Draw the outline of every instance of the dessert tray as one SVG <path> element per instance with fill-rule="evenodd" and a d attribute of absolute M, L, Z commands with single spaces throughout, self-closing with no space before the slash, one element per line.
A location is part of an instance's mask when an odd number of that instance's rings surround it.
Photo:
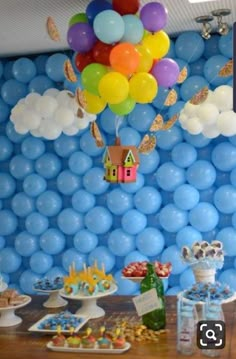
<path fill-rule="evenodd" d="M 60 296 L 60 289 L 56 289 L 52 290 L 48 289 L 36 289 L 34 288 L 37 292 L 42 293 L 49 294 L 49 298 L 43 303 L 43 306 L 47 308 L 57 308 L 65 306 L 69 303 L 68 302 Z"/>
<path fill-rule="evenodd" d="M 120 349 L 110 348 L 103 349 L 103 348 L 100 349 L 96 344 L 94 348 L 73 348 L 66 345 L 62 346 L 54 346 L 52 342 L 50 341 L 51 342 L 47 343 L 47 348 L 53 351 L 62 352 L 81 353 L 91 353 L 110 354 L 120 354 L 125 352 L 129 350 L 131 346 L 132 345 L 128 342 L 126 342 L 124 348 Z"/>
<path fill-rule="evenodd" d="M 0 307 L 0 327 L 8 327 L 16 325 L 21 323 L 23 321 L 22 320 L 19 316 L 15 315 L 15 310 L 21 308 L 25 306 L 31 302 L 31 297 L 26 295 L 22 295 L 22 297 L 24 297 L 25 301 L 17 305 L 11 305 L 4 307 Z"/>
<path fill-rule="evenodd" d="M 133 281 L 135 283 L 139 283 L 146 277 L 129 277 L 124 276 L 120 277 L 123 279 L 127 279 Z M 158 277 L 161 279 L 166 279 L 170 276 L 165 276 L 167 277 Z"/>

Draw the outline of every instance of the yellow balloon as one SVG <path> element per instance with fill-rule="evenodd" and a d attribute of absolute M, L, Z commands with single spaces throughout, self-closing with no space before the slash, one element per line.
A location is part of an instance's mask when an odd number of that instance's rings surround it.
<path fill-rule="evenodd" d="M 143 45 L 151 52 L 153 58 L 155 59 L 159 59 L 163 57 L 168 53 L 170 45 L 170 40 L 168 35 L 162 30 L 160 31 L 155 33 L 147 36 L 142 40 Z"/>
<path fill-rule="evenodd" d="M 135 47 L 139 54 L 140 58 L 140 60 L 138 68 L 137 67 L 136 72 L 149 72 L 153 64 L 153 60 L 151 52 L 144 46 L 142 45 L 136 45 Z"/>
<path fill-rule="evenodd" d="M 101 112 L 105 109 L 106 105 L 106 102 L 101 98 L 91 93 L 86 90 L 83 91 L 87 104 L 86 107 L 86 112 L 93 114 L 97 114 Z"/>
<path fill-rule="evenodd" d="M 136 74 L 130 79 L 129 83 L 130 91 L 130 95 L 136 102 L 144 104 L 147 103 L 151 103 L 157 94 L 158 90 L 158 86 L 156 80 L 151 74 L 145 72 L 141 72 Z"/>
<path fill-rule="evenodd" d="M 110 72 L 106 74 L 105 74 L 100 81 L 98 87 L 100 96 L 109 104 L 118 104 L 125 100 L 128 96 L 129 92 L 129 83 L 126 77 L 120 73 L 118 72 Z"/>

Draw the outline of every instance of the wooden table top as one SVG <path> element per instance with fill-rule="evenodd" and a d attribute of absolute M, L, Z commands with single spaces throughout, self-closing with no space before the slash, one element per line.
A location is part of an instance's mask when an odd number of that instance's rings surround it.
<path fill-rule="evenodd" d="M 0 359 L 45 359 L 68 359 L 77 357 L 99 359 L 107 356 L 102 354 L 68 353 L 50 351 L 46 347 L 47 342 L 51 340 L 51 335 L 46 335 L 41 333 L 29 332 L 28 328 L 45 315 L 49 313 L 53 313 L 68 309 L 74 314 L 80 305 L 80 302 L 71 300 L 66 307 L 55 309 L 46 309 L 41 305 L 45 300 L 45 296 L 32 296 L 32 302 L 25 307 L 17 309 L 15 313 L 23 319 L 22 323 L 14 327 L 0 328 Z M 127 359 L 134 358 L 151 359 L 158 358 L 162 359 L 185 358 L 187 357 L 176 353 L 176 297 L 166 297 L 167 325 L 168 332 L 160 335 L 158 343 L 150 342 L 132 342 L 132 346 L 130 350 L 120 355 L 125 355 Z M 89 321 L 89 326 L 95 327 L 110 320 L 116 321 L 119 318 L 135 318 L 136 314 L 131 296 L 110 296 L 98 299 L 98 304 L 105 310 L 106 314 L 104 318 L 100 319 L 94 319 Z M 226 326 L 227 330 L 226 335 L 227 340 L 226 345 L 221 354 L 221 358 L 236 358 L 236 301 L 223 306 L 226 322 Z M 194 358 L 204 358 L 199 349 L 197 349 L 195 354 L 191 356 Z M 110 359 L 118 358 L 117 354 L 110 354 L 106 357 Z"/>

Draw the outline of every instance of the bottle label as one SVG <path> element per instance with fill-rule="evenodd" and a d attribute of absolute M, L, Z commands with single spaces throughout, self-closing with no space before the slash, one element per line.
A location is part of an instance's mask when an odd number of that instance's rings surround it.
<path fill-rule="evenodd" d="M 163 302 L 157 295 L 156 289 L 153 288 L 153 289 L 147 291 L 140 295 L 133 298 L 133 301 L 138 315 L 141 316 L 148 313 L 153 311 L 157 309 L 162 309 L 163 307 Z"/>

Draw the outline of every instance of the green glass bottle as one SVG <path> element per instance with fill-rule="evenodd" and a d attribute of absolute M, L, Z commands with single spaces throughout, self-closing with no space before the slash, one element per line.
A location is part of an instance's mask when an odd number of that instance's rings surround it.
<path fill-rule="evenodd" d="M 143 315 L 142 318 L 143 324 L 147 326 L 146 327 L 150 329 L 157 330 L 164 329 L 166 324 L 165 298 L 164 293 L 164 289 L 163 284 L 161 279 L 156 275 L 154 267 L 151 263 L 147 263 L 147 274 L 143 280 L 142 280 L 140 288 L 141 293 L 147 292 L 149 290 L 155 288 L 157 293 L 157 296 L 160 302 L 160 308 L 159 308 L 148 313 Z"/>

